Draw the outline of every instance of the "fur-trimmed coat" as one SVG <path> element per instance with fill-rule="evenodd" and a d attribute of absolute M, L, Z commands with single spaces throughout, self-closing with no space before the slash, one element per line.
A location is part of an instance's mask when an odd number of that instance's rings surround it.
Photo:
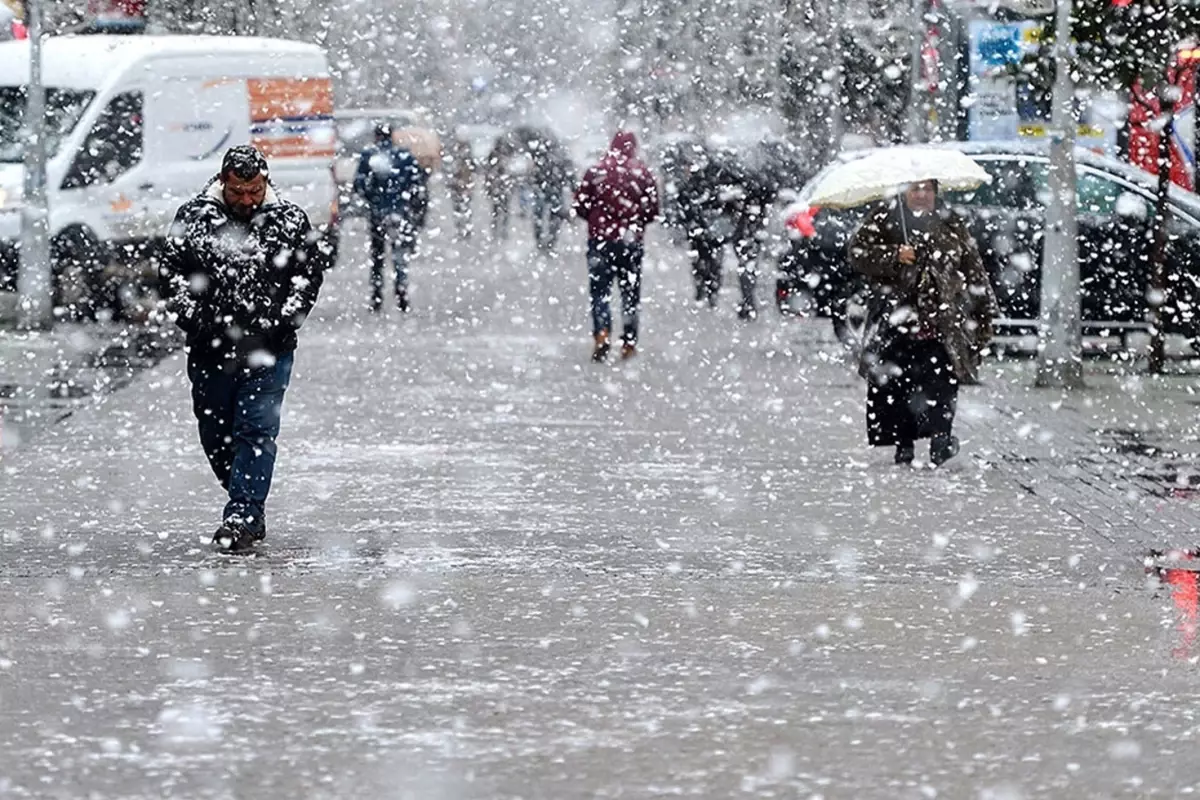
<path fill-rule="evenodd" d="M 167 309 L 187 336 L 188 345 L 216 358 L 243 357 L 259 349 L 277 355 L 295 350 L 298 330 L 317 301 L 328 257 L 304 210 L 280 197 L 269 187 L 263 204 L 248 221 L 232 215 L 224 202 L 221 183 L 214 178 L 198 196 L 179 207 L 159 262 L 167 297 Z"/>

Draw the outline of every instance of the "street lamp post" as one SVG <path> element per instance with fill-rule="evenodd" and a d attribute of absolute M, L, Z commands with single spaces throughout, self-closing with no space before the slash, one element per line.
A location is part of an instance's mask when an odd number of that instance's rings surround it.
<path fill-rule="evenodd" d="M 41 0 L 25 0 L 25 19 L 30 47 L 30 74 L 27 89 L 27 103 L 24 119 L 24 177 L 20 255 L 18 277 L 19 312 L 18 323 L 24 329 L 44 329 L 50 327 L 53 319 L 52 296 L 52 277 L 48 239 L 48 212 L 45 168 L 46 160 L 45 94 L 42 78 L 41 38 L 42 34 L 42 15 Z"/>
<path fill-rule="evenodd" d="M 1045 214 L 1038 366 L 1036 386 L 1071 389 L 1083 387 L 1076 205 L 1076 175 L 1074 150 L 1076 125 L 1072 104 L 1074 88 L 1071 72 L 1071 0 L 1058 0 L 1056 11 L 1055 61 L 1049 183 L 1050 195 Z"/>

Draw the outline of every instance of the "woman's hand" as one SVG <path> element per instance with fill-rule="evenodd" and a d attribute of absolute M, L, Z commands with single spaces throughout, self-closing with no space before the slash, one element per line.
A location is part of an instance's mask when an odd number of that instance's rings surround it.
<path fill-rule="evenodd" d="M 898 262 L 905 265 L 911 265 L 915 263 L 916 259 L 916 253 L 914 248 L 909 245 L 900 245 L 898 253 Z"/>

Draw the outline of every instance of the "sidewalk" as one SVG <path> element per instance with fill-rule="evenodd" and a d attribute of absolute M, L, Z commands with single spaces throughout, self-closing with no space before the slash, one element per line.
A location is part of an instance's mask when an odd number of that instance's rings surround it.
<path fill-rule="evenodd" d="M 178 338 L 172 331 L 164 335 L 136 326 L 107 323 L 59 323 L 50 331 L 21 331 L 0 325 L 0 458 L 16 447 L 84 407 L 103 401 L 105 395 L 128 384 L 139 371 L 153 365 L 166 353 L 178 346 Z"/>
<path fill-rule="evenodd" d="M 991 371 L 962 397 L 963 454 L 943 470 L 901 470 L 863 444 L 864 389 L 821 320 L 737 322 L 729 290 L 716 314 L 690 305 L 686 265 L 660 241 L 650 243 L 642 355 L 629 364 L 590 365 L 583 258 L 576 232 L 558 260 L 540 261 L 522 236 L 501 252 L 440 242 L 412 265 L 413 315 L 368 316 L 362 259 L 338 267 L 304 333 L 285 410 L 268 543 L 258 557 L 228 560 L 203 546 L 222 503 L 195 440 L 180 354 L 14 450 L 0 466 L 0 666 L 11 683 L 0 698 L 0 784 L 11 797 L 654 797 L 1171 797 L 1200 788 L 1193 703 L 1196 656 L 1167 597 L 1145 588 L 1141 555 L 1150 545 L 1189 542 L 1198 499 L 1152 495 L 1157 473 L 1191 458 L 1190 378 L 1147 380 L 1093 377 L 1093 390 L 1065 400 L 1029 388 L 1021 364 Z M 346 254 L 367 249 L 352 233 Z"/>

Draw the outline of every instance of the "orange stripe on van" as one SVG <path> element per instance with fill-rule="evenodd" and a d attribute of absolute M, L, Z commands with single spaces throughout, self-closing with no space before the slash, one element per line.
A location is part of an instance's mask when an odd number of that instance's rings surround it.
<path fill-rule="evenodd" d="M 335 149 L 332 143 L 317 142 L 308 137 L 298 136 L 294 137 L 252 137 L 251 144 L 269 158 L 293 158 L 297 157 L 326 158 L 334 156 Z"/>
<path fill-rule="evenodd" d="M 292 119 L 306 117 L 333 115 L 333 82 L 328 78 L 270 78 L 266 79 L 251 79 L 247 81 L 251 118 L 254 123 L 277 119 Z"/>

